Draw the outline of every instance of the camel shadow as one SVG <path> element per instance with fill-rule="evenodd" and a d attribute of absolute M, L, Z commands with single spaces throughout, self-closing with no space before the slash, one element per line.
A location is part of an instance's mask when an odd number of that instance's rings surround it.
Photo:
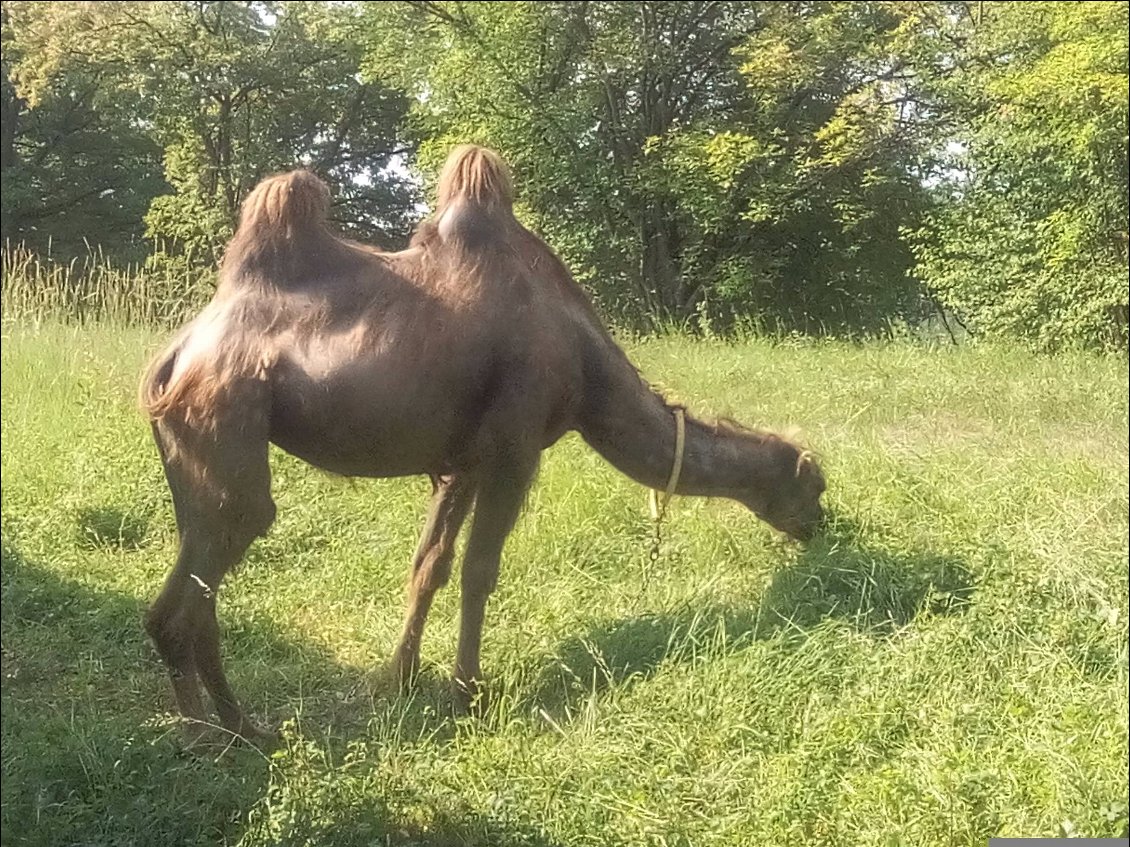
<path fill-rule="evenodd" d="M 126 551 L 139 549 L 143 544 L 149 525 L 148 516 L 131 513 L 114 507 L 85 508 L 79 514 L 77 531 L 79 544 L 88 549 L 115 547 Z"/>
<path fill-rule="evenodd" d="M 164 667 L 144 634 L 142 619 L 147 603 L 131 595 L 59 576 L 48 568 L 28 560 L 5 537 L 0 553 L 2 701 L 0 727 L 4 753 L 2 842 L 37 844 L 80 843 L 149 843 L 154 833 L 208 833 L 214 841 L 237 841 L 249 824 L 248 813 L 270 792 L 275 760 L 248 746 L 191 754 L 183 746 Z M 376 720 L 399 725 L 403 738 L 440 746 L 457 732 L 446 679 L 426 675 L 407 696 L 373 689 L 372 669 L 346 666 L 315 646 L 293 641 L 265 621 L 228 621 L 230 671 L 253 714 L 269 725 L 297 718 L 302 734 L 335 761 Z M 342 809 L 358 826 L 381 833 L 380 843 L 440 844 L 469 842 L 462 833 L 491 832 L 490 844 L 541 843 L 456 806 L 437 807 L 432 829 L 418 832 L 397 814 L 368 819 L 364 810 Z M 434 801 L 423 795 L 418 800 L 426 806 Z"/>
<path fill-rule="evenodd" d="M 949 615 L 963 612 L 970 605 L 975 589 L 974 576 L 961 559 L 928 551 L 892 552 L 867 541 L 868 533 L 853 519 L 842 515 L 831 518 L 827 529 L 804 549 L 793 564 L 777 572 L 760 601 L 759 616 L 769 635 L 782 628 L 807 629 L 829 618 L 845 620 L 860 631 L 883 638 L 905 627 L 921 615 Z"/>
<path fill-rule="evenodd" d="M 379 845 L 410 847 L 556 847 L 563 842 L 549 839 L 540 828 L 526 823 L 507 821 L 495 816 L 466 808 L 459 800 L 445 802 L 451 807 L 435 809 L 425 822 L 407 820 L 391 811 L 382 801 L 370 799 L 350 806 L 344 814 L 335 815 L 331 822 L 318 822 L 304 831 L 316 832 L 316 839 L 305 843 L 332 845 L 336 847 Z M 398 786 L 392 791 L 402 800 L 407 796 L 419 796 L 419 792 L 407 786 Z M 615 835 L 602 835 L 602 843 L 614 847 L 624 844 Z M 265 832 L 262 843 L 279 843 Z"/>
<path fill-rule="evenodd" d="M 921 617 L 960 614 L 971 604 L 976 586 L 973 574 L 959 558 L 924 552 L 891 552 L 869 542 L 857 523 L 843 515 L 832 520 L 821 536 L 809 544 L 791 564 L 775 573 L 756 605 L 726 604 L 684 605 L 675 609 L 595 624 L 584 634 L 564 641 L 550 656 L 541 658 L 533 691 L 525 706 L 544 710 L 557 719 L 568 720 L 581 701 L 613 686 L 629 685 L 654 675 L 664 663 L 687 663 L 734 654 L 761 640 L 783 636 L 788 644 L 798 645 L 812 629 L 827 621 L 840 621 L 876 639 L 889 638 Z"/>

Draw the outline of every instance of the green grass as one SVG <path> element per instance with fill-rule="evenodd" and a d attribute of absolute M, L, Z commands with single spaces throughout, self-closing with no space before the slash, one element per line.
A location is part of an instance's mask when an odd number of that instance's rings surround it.
<path fill-rule="evenodd" d="M 70 323 L 112 322 L 118 325 L 147 326 L 176 326 L 186 321 L 206 303 L 214 290 L 214 273 L 202 269 L 187 256 L 155 251 L 144 264 L 115 265 L 97 248 L 83 257 L 62 262 L 26 249 L 5 245 L 0 251 L 0 278 L 3 295 L 3 317 L 5 322 L 16 321 L 25 326 L 60 320 Z"/>
<path fill-rule="evenodd" d="M 490 603 L 483 656 L 492 687 L 492 710 L 484 720 L 452 719 L 444 679 L 455 649 L 457 592 L 448 588 L 436 602 L 424 646 L 426 674 L 413 696 L 397 696 L 379 674 L 400 630 L 405 575 L 429 489 L 423 480 L 343 482 L 277 453 L 273 460 L 279 521 L 222 589 L 220 604 L 229 673 L 253 714 L 286 727 L 286 744 L 272 756 L 241 748 L 211 757 L 181 753 L 165 677 L 139 621 L 175 556 L 176 532 L 158 460 L 134 403 L 137 373 L 158 335 L 93 323 L 72 329 L 50 322 L 5 326 L 2 379 L 3 653 L 3 844 L 304 844 L 665 845 L 983 845 L 991 835 L 1124 835 L 1127 824 L 1128 629 L 1127 370 L 1125 358 L 1063 355 L 1051 359 L 1002 348 L 929 349 L 907 345 L 711 343 L 672 339 L 631 345 L 644 372 L 697 411 L 782 429 L 794 425 L 824 459 L 837 523 L 805 550 L 784 543 L 734 503 L 676 498 L 658 564 L 648 565 L 650 530 L 644 493 L 571 436 L 549 451 L 523 520 L 508 544 L 499 590 Z"/>

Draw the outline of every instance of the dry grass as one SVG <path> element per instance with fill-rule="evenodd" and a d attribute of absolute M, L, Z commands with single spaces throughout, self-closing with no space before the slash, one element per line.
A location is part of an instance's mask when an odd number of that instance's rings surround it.
<path fill-rule="evenodd" d="M 2 273 L 2 311 L 5 324 L 33 325 L 43 321 L 80 323 L 103 322 L 128 326 L 170 326 L 182 322 L 206 302 L 212 291 L 212 274 L 200 270 L 186 257 L 172 257 L 159 253 L 144 265 L 116 266 L 98 252 L 63 263 L 22 248 L 6 248 L 0 254 L 0 269 Z"/>

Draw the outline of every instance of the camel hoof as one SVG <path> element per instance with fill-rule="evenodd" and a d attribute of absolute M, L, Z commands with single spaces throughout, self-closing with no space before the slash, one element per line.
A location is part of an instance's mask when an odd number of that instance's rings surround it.
<path fill-rule="evenodd" d="M 457 716 L 466 716 L 481 718 L 485 716 L 489 708 L 489 696 L 485 684 L 480 680 L 475 679 L 469 680 L 452 679 L 453 710 Z"/>
<path fill-rule="evenodd" d="M 245 717 L 236 728 L 228 731 L 229 735 L 238 743 L 248 744 L 262 750 L 270 749 L 278 745 L 281 740 L 279 732 L 262 728 Z"/>
<path fill-rule="evenodd" d="M 262 729 L 245 717 L 233 728 L 225 727 L 198 721 L 189 722 L 184 728 L 182 734 L 184 748 L 186 752 L 201 755 L 216 755 L 236 747 L 252 747 L 266 753 L 276 748 L 281 739 L 278 733 Z"/>
<path fill-rule="evenodd" d="M 192 756 L 203 757 L 215 757 L 223 754 L 234 747 L 238 746 L 239 740 L 230 733 L 218 726 L 200 723 L 192 723 L 185 727 L 182 734 L 184 752 Z"/>
<path fill-rule="evenodd" d="M 188 720 L 181 728 L 181 739 L 184 749 L 191 752 L 210 745 L 215 728 L 207 723 L 196 720 Z"/>
<path fill-rule="evenodd" d="M 421 667 L 419 656 L 407 656 L 398 652 L 394 657 L 391 664 L 391 674 L 402 694 L 415 684 L 420 674 Z"/>

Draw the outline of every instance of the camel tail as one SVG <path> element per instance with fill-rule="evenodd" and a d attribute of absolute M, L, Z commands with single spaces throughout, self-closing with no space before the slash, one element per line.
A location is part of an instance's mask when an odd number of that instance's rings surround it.
<path fill-rule="evenodd" d="M 464 201 L 487 210 L 500 208 L 508 211 L 512 210 L 514 196 L 512 180 L 508 166 L 497 153 L 486 148 L 474 145 L 461 145 L 453 150 L 448 157 L 440 175 L 437 191 L 438 209 L 440 214 L 459 201 Z"/>
<path fill-rule="evenodd" d="M 152 422 L 163 418 L 175 401 L 168 390 L 177 357 L 177 351 L 175 347 L 171 350 L 164 351 L 153 360 L 145 371 L 139 389 L 138 401 L 141 409 Z"/>
<path fill-rule="evenodd" d="M 216 394 L 221 390 L 223 380 L 210 375 L 196 363 L 192 363 L 177 373 L 178 358 L 181 353 L 181 344 L 177 342 L 153 359 L 143 376 L 139 391 L 139 403 L 141 410 L 152 424 L 156 424 L 170 415 L 198 424 L 205 423 L 209 417 L 208 411 L 214 404 Z"/>
<path fill-rule="evenodd" d="M 243 201 L 239 226 L 224 256 L 223 269 L 226 273 L 255 270 L 275 280 L 289 276 L 305 266 L 307 258 L 335 240 L 326 227 L 331 195 L 326 184 L 311 172 L 304 170 L 296 170 L 264 178 Z"/>

